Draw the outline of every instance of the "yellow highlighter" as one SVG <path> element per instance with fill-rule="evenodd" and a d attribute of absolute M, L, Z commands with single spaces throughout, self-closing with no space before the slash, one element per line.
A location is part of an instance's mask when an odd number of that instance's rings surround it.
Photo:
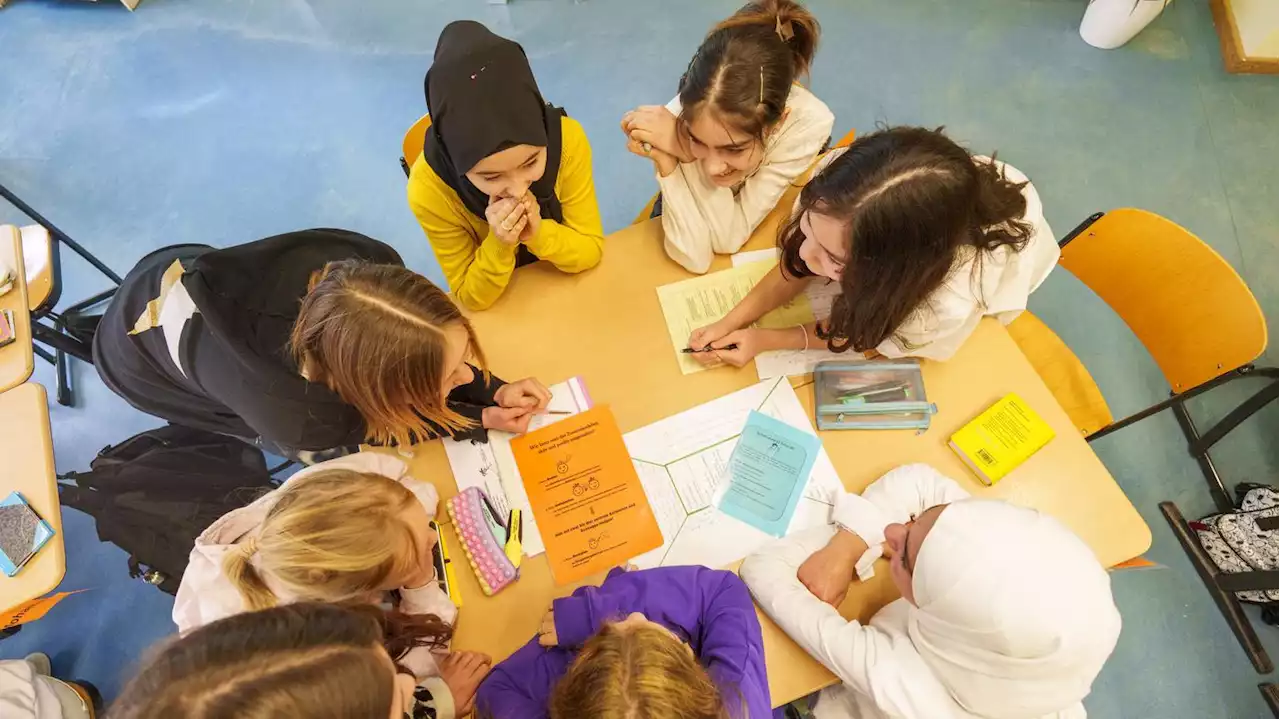
<path fill-rule="evenodd" d="M 437 541 L 432 553 L 437 581 L 441 588 L 455 605 L 459 607 L 463 606 L 463 601 L 445 536 L 436 522 L 432 520 L 430 524 L 437 534 Z"/>
<path fill-rule="evenodd" d="M 523 553 L 522 538 L 523 530 L 521 509 L 514 509 L 509 512 L 507 525 L 508 535 L 503 549 L 504 554 L 514 567 L 518 570 L 522 562 Z"/>

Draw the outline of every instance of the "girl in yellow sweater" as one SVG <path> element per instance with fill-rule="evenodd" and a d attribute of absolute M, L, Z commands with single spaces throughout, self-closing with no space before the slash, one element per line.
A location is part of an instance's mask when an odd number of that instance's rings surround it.
<path fill-rule="evenodd" d="M 597 265 L 603 253 L 603 232 L 593 184 L 589 143 L 581 126 L 561 109 L 543 101 L 524 52 L 519 44 L 497 36 L 475 21 L 456 21 L 443 29 L 424 85 L 432 123 L 426 133 L 423 154 L 413 163 L 408 184 L 408 202 L 428 237 L 444 273 L 459 303 L 473 310 L 489 308 L 504 291 L 516 267 L 546 259 L 563 272 L 577 273 Z"/>

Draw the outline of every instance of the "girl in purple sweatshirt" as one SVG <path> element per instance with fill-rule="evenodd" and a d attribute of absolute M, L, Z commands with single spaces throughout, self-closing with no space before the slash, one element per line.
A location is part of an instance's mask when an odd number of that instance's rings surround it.
<path fill-rule="evenodd" d="M 580 587 L 572 596 L 555 600 L 538 636 L 493 668 L 476 695 L 478 716 L 505 719 L 565 719 L 596 716 L 634 716 L 691 719 L 763 719 L 772 716 L 760 625 L 749 592 L 734 573 L 694 565 L 634 571 L 612 569 L 601 586 Z"/>

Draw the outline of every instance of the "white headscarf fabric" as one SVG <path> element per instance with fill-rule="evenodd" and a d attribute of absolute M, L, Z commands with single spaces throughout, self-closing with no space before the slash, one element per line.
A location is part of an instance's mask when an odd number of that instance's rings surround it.
<path fill-rule="evenodd" d="M 947 505 L 923 543 L 914 564 L 913 583 L 916 605 L 910 610 L 909 633 L 916 648 L 958 703 L 975 715 L 997 719 L 1027 719 L 1069 709 L 1088 695 L 1092 682 L 1116 645 L 1122 622 L 1112 596 L 1109 577 L 1085 542 L 1057 521 L 1036 511 L 993 500 L 969 499 Z"/>

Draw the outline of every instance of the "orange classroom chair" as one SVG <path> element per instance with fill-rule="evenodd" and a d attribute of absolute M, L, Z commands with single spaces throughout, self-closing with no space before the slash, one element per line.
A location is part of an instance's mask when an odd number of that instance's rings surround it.
<path fill-rule="evenodd" d="M 429 114 L 424 114 L 410 126 L 405 135 L 402 144 L 402 154 L 400 158 L 400 164 L 407 178 L 409 177 L 412 165 L 421 154 L 423 150 L 425 133 L 431 122 Z"/>
<path fill-rule="evenodd" d="M 1219 511 L 1228 511 L 1234 506 L 1209 455 L 1210 448 L 1241 423 L 1280 396 L 1277 368 L 1256 368 L 1252 363 L 1267 347 L 1267 330 L 1261 307 L 1240 276 L 1215 250 L 1185 229 L 1167 219 L 1140 209 L 1125 208 L 1092 215 L 1060 242 L 1062 266 L 1078 278 L 1114 310 L 1147 349 L 1171 387 L 1170 397 L 1118 421 L 1113 419 L 1102 394 L 1083 364 L 1059 337 L 1028 311 L 1008 326 L 1011 335 L 1085 438 L 1090 442 L 1171 408 L 1188 442 L 1189 452 L 1200 466 Z M 1172 502 L 1160 504 L 1174 532 L 1236 636 L 1260 673 L 1271 671 L 1271 661 L 1232 593 L 1224 590 L 1214 578 L 1218 573 Z M 1227 383 L 1244 378 L 1262 378 L 1267 384 L 1202 434 L 1193 423 L 1184 402 Z"/>

